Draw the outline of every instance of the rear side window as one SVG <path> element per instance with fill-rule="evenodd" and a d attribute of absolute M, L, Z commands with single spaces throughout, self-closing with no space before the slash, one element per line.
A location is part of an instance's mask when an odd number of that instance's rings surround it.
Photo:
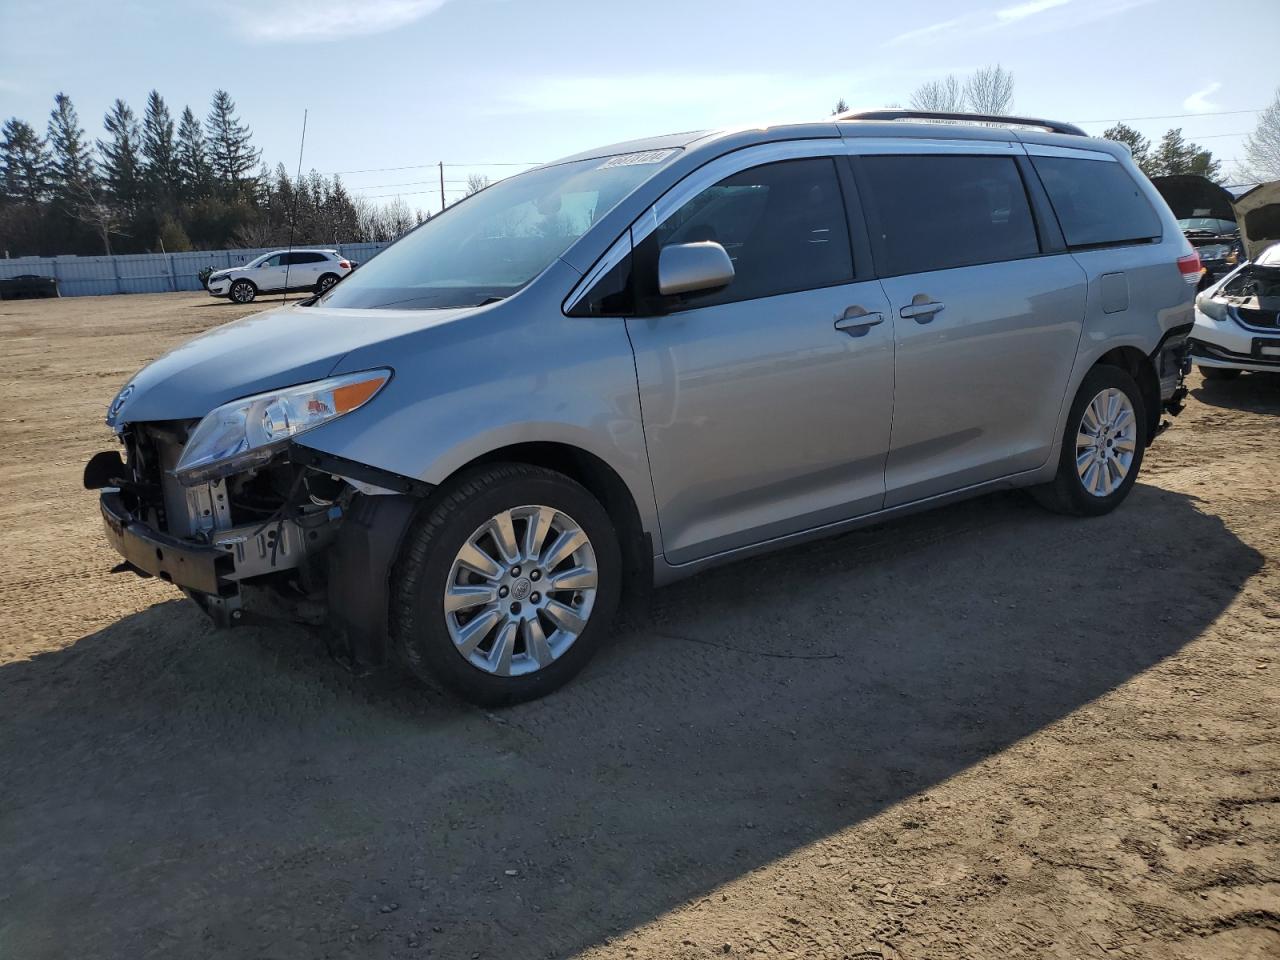
<path fill-rule="evenodd" d="M 322 262 L 326 259 L 323 255 L 315 253 L 299 252 L 290 254 L 286 254 L 285 264 L 298 265 Z"/>
<path fill-rule="evenodd" d="M 1057 157 L 1032 157 L 1032 162 L 1047 192 L 1069 247 L 1080 247 L 1149 242 L 1162 236 L 1161 223 L 1154 209 L 1123 165 L 1119 162 Z"/>
<path fill-rule="evenodd" d="M 1010 157 L 930 155 L 926 156 L 866 156 L 858 160 L 866 181 L 867 204 L 877 245 L 877 271 L 882 275 L 899 275 L 1032 257 L 1041 252 L 1025 188 L 1015 160 Z"/>
<path fill-rule="evenodd" d="M 735 278 L 723 291 L 688 298 L 686 306 L 701 306 L 753 299 L 850 282 L 854 274 L 844 200 L 832 158 L 787 160 L 751 168 L 729 177 L 702 191 L 660 224 L 644 244 L 653 253 L 668 245 L 712 240 L 724 246 L 735 267 Z"/>

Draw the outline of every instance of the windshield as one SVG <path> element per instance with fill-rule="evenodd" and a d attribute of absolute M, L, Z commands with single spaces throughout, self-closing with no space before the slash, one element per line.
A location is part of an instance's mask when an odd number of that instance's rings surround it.
<path fill-rule="evenodd" d="M 672 150 L 660 156 L 639 154 L 565 163 L 528 172 L 497 183 L 460 202 L 397 241 L 343 281 L 319 301 L 327 307 L 392 307 L 416 309 L 474 306 L 510 296 L 532 280 L 633 189 L 649 177 Z"/>
<path fill-rule="evenodd" d="M 1234 233 L 1237 229 L 1237 225 L 1234 221 L 1212 218 L 1189 218 L 1177 220 L 1179 228 L 1184 232 L 1204 232 L 1216 234 L 1227 234 Z"/>

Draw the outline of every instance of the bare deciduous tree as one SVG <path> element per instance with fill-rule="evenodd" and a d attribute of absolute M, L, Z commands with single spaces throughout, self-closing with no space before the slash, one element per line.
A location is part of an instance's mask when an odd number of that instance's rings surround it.
<path fill-rule="evenodd" d="M 103 188 L 90 180 L 75 186 L 71 197 L 74 217 L 79 221 L 93 228 L 102 241 L 105 255 L 112 256 L 111 236 L 126 237 L 132 236 L 124 230 L 123 226 L 127 221 L 127 213 L 122 206 L 112 201 Z"/>
<path fill-rule="evenodd" d="M 1247 177 L 1261 181 L 1280 180 L 1280 89 L 1278 89 L 1271 103 L 1259 115 L 1256 128 L 1246 139 L 1243 146 L 1245 157 L 1243 171 Z"/>
<path fill-rule="evenodd" d="M 965 108 L 965 97 L 959 81 L 954 75 L 949 75 L 940 81 L 930 81 L 917 88 L 910 96 L 910 106 L 917 110 L 944 112 L 962 112 Z"/>
<path fill-rule="evenodd" d="M 969 111 L 990 115 L 1007 115 L 1012 111 L 1014 83 L 1013 74 L 998 64 L 978 69 L 968 77 L 964 85 L 963 99 Z"/>
<path fill-rule="evenodd" d="M 488 176 L 477 174 L 472 174 L 467 177 L 465 195 L 468 197 L 486 188 L 491 185 L 491 181 Z"/>

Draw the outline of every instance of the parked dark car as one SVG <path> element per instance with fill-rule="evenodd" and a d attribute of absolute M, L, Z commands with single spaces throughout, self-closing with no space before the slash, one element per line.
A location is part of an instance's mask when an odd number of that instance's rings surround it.
<path fill-rule="evenodd" d="M 1152 182 L 1173 211 L 1179 227 L 1198 252 L 1203 272 L 1197 289 L 1204 290 L 1230 271 L 1245 258 L 1232 195 L 1217 183 L 1199 175 L 1176 175 L 1153 178 Z"/>
<path fill-rule="evenodd" d="M 61 297 L 57 279 L 30 274 L 24 274 L 9 278 L 0 278 L 0 300 L 11 300 Z"/>

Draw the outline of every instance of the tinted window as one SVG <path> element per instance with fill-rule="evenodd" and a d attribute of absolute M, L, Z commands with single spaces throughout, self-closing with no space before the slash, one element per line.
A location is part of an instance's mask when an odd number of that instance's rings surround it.
<path fill-rule="evenodd" d="M 878 234 L 877 271 L 883 275 L 897 275 L 1030 257 L 1039 253 L 1037 236 L 1024 186 L 1015 160 L 1007 157 L 943 156 L 868 156 L 859 160 L 867 181 L 867 202 L 874 232 Z"/>
<path fill-rule="evenodd" d="M 292 264 L 294 265 L 318 263 L 327 260 L 324 255 L 316 253 L 301 252 L 292 254 Z"/>
<path fill-rule="evenodd" d="M 778 162 L 740 172 L 704 190 L 665 220 L 642 245 L 650 250 L 641 260 L 657 265 L 656 252 L 666 245 L 714 240 L 724 246 L 735 266 L 735 279 L 721 291 L 689 297 L 687 303 L 697 306 L 733 302 L 849 282 L 853 276 L 851 250 L 841 190 L 832 158 L 818 158 Z"/>
<path fill-rule="evenodd" d="M 1162 232 L 1159 219 L 1151 205 L 1122 164 L 1118 162 L 1049 157 L 1033 157 L 1032 161 L 1050 198 L 1068 245 L 1073 247 L 1147 241 L 1160 238 Z"/>

